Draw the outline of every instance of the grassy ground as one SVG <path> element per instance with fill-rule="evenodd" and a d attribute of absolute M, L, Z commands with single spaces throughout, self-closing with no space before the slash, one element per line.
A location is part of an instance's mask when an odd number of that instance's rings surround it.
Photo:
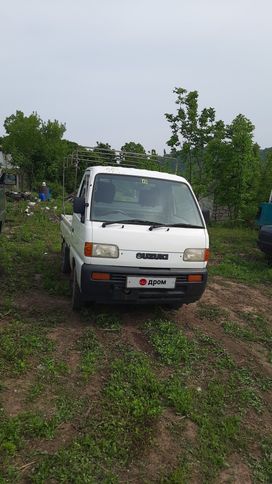
<path fill-rule="evenodd" d="M 144 308 L 104 307 L 85 308 L 80 314 L 73 314 L 70 308 L 69 280 L 60 273 L 59 209 L 54 209 L 52 203 L 48 209 L 34 208 L 34 216 L 26 217 L 24 203 L 10 205 L 6 230 L 0 241 L 0 458 L 0 482 L 150 483 L 176 484 L 190 482 L 272 482 L 271 437 L 272 369 L 271 268 L 262 253 L 256 249 L 257 233 L 253 230 L 218 227 L 211 228 L 212 256 L 208 289 L 200 302 L 177 311 L 167 312 L 159 307 Z"/>

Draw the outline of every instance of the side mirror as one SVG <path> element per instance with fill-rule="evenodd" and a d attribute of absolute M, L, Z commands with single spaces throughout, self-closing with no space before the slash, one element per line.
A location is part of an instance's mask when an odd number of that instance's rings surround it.
<path fill-rule="evenodd" d="M 85 206 L 86 208 L 85 198 L 83 197 L 76 197 L 73 202 L 73 209 L 74 213 L 77 213 L 83 215 L 85 214 Z"/>
<path fill-rule="evenodd" d="M 17 176 L 14 174 L 3 173 L 1 177 L 0 178 L 0 184 L 3 184 L 9 186 L 16 185 L 17 183 Z"/>
<path fill-rule="evenodd" d="M 207 225 L 208 224 L 210 223 L 210 210 L 206 209 L 202 209 L 202 213 L 205 221 Z"/>

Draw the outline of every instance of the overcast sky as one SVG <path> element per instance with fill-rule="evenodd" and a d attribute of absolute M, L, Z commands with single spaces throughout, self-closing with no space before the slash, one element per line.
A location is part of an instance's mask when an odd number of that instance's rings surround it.
<path fill-rule="evenodd" d="M 0 55 L 1 67 L 0 102 L 0 134 L 4 134 L 3 122 L 6 117 L 21 109 L 26 115 L 36 110 L 43 120 L 56 119 L 67 124 L 66 138 L 91 147 L 98 141 L 108 142 L 117 150 L 127 141 L 141 142 L 147 150 L 154 148 L 161 152 L 170 136 L 170 130 L 163 113 L 175 111 L 175 98 L 172 92 L 175 86 L 199 91 L 200 108 L 214 106 L 218 117 L 228 123 L 239 113 L 246 115 L 256 125 L 255 140 L 263 147 L 272 146 L 271 116 L 272 112 L 272 67 L 271 58 L 272 36 L 272 0 L 8 0 L 0 0 Z"/>

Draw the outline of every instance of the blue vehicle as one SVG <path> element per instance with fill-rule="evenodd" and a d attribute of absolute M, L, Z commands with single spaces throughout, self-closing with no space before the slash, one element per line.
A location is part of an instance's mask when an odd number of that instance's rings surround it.
<path fill-rule="evenodd" d="M 257 242 L 258 246 L 263 252 L 269 256 L 272 256 L 272 190 L 268 202 L 260 205 L 256 220 L 256 222 L 259 227 L 259 237 Z"/>

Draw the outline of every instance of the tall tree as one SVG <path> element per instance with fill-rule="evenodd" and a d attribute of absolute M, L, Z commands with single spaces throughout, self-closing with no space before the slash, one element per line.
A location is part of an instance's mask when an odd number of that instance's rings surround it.
<path fill-rule="evenodd" d="M 216 132 L 222 128 L 222 123 L 215 122 L 215 110 L 212 108 L 204 108 L 199 114 L 198 99 L 198 91 L 187 92 L 185 88 L 175 88 L 173 92 L 177 97 L 175 103 L 178 105 L 176 114 L 165 114 L 167 120 L 170 124 L 172 135 L 167 143 L 171 147 L 174 152 L 180 152 L 181 158 L 185 166 L 185 175 L 194 186 L 197 193 L 200 194 L 205 190 L 205 182 L 204 177 L 205 173 L 204 158 L 205 150 L 207 145 L 214 137 Z"/>
<path fill-rule="evenodd" d="M 146 153 L 144 148 L 140 143 L 136 143 L 136 142 L 131 141 L 126 143 L 121 147 L 122 157 L 122 161 L 125 163 L 136 163 L 136 164 L 140 163 L 140 164 L 146 160 Z"/>
<path fill-rule="evenodd" d="M 97 142 L 97 146 L 94 148 L 93 152 L 99 162 L 101 160 L 102 163 L 110 164 L 116 162 L 116 156 L 115 152 L 108 143 Z"/>
<path fill-rule="evenodd" d="M 16 113 L 6 118 L 4 125 L 7 134 L 3 140 L 3 147 L 5 151 L 10 153 L 14 164 L 19 167 L 26 175 L 28 180 L 28 184 L 31 190 L 35 181 L 40 181 L 44 178 L 55 182 L 59 172 L 59 166 L 67 150 L 67 145 L 63 142 L 62 137 L 65 131 L 65 125 L 55 121 L 44 122 L 37 113 L 33 112 L 30 116 L 25 116 L 22 111 L 16 111 Z"/>
<path fill-rule="evenodd" d="M 259 183 L 259 164 L 258 151 L 253 142 L 253 137 L 254 125 L 244 116 L 240 114 L 225 128 L 224 138 L 222 138 L 222 131 L 220 136 L 216 136 L 208 143 L 205 155 L 205 160 L 208 180 L 213 190 L 215 204 L 228 207 L 230 215 L 232 219 L 237 219 L 241 217 L 245 219 L 250 219 L 256 213 L 258 185 Z"/>
<path fill-rule="evenodd" d="M 268 201 L 270 194 L 272 190 L 272 150 L 266 149 L 268 150 L 264 150 L 265 152 L 265 157 L 262 161 L 261 159 L 260 170 L 260 177 L 258 193 L 258 198 L 259 202 L 264 202 Z"/>

